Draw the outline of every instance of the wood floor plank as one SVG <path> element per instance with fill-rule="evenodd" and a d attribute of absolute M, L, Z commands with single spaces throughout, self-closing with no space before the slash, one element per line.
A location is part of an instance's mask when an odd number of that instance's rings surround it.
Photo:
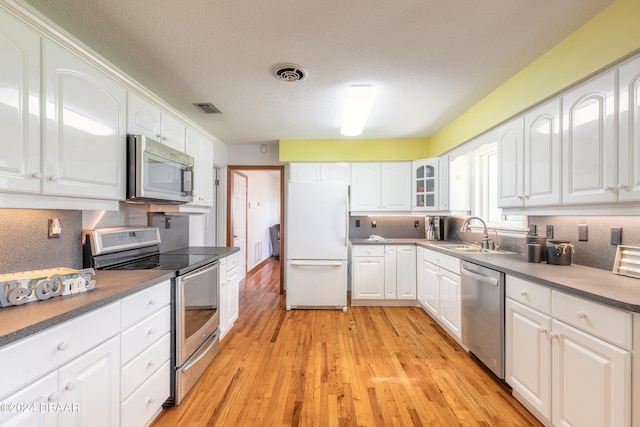
<path fill-rule="evenodd" d="M 164 410 L 154 423 L 153 427 L 178 426 L 381 426 L 538 426 L 542 425 L 512 397 L 507 389 L 490 375 L 422 310 L 416 307 L 349 307 L 347 312 L 332 310 L 285 310 L 285 297 L 279 294 L 280 262 L 273 259 L 247 277 L 240 285 L 240 318 L 222 342 L 220 353 L 180 406 Z"/>

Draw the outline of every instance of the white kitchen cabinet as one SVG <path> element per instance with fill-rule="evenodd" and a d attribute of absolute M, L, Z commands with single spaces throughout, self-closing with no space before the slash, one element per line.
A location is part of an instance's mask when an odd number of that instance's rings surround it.
<path fill-rule="evenodd" d="M 563 112 L 563 136 L 562 140 L 563 154 L 563 189 L 562 200 L 563 204 L 581 204 L 614 202 L 617 198 L 616 187 L 617 183 L 616 168 L 617 159 L 616 127 L 616 71 L 609 71 L 567 92 L 562 96 Z"/>
<path fill-rule="evenodd" d="M 0 127 L 3 135 L 0 159 L 0 190 L 31 193 L 40 193 L 42 170 L 41 163 L 40 108 L 40 36 L 25 25 L 0 9 L 0 61 L 2 65 L 0 72 Z"/>
<path fill-rule="evenodd" d="M 81 426 L 120 426 L 119 396 L 120 380 L 119 374 L 120 356 L 120 337 L 115 337 L 61 367 L 59 371 L 59 404 L 72 410 L 59 412 L 59 426 L 66 426 L 76 425 Z M 76 404 L 77 410 L 72 409 Z"/>
<path fill-rule="evenodd" d="M 385 299 L 394 300 L 416 300 L 416 255 L 415 246 L 411 245 L 385 245 Z"/>
<path fill-rule="evenodd" d="M 436 211 L 449 209 L 448 168 L 448 156 L 443 156 L 439 158 L 433 158 L 418 160 L 412 162 L 412 211 Z"/>
<path fill-rule="evenodd" d="M 186 148 L 186 125 L 148 101 L 133 92 L 129 91 L 127 95 L 127 132 L 130 134 L 138 134 L 146 136 L 151 139 L 162 143 L 181 152 L 185 152 Z"/>
<path fill-rule="evenodd" d="M 551 320 L 550 316 L 546 315 L 507 298 L 505 302 L 505 358 L 506 376 L 505 381 L 512 387 L 513 393 L 518 399 L 524 402 L 527 407 L 545 420 L 551 420 Z"/>
<path fill-rule="evenodd" d="M 369 300 L 381 300 L 385 298 L 385 254 L 383 245 L 378 246 L 372 245 L 357 245 L 352 247 L 353 256 L 352 261 L 352 272 L 353 276 L 352 285 L 352 300 L 366 299 Z"/>
<path fill-rule="evenodd" d="M 424 259 L 424 250 L 422 246 L 417 246 L 416 249 L 416 298 L 420 306 L 424 306 L 425 297 L 426 289 L 425 291 L 424 266 L 423 267 Z"/>
<path fill-rule="evenodd" d="M 640 57 L 623 64 L 619 69 L 619 154 L 619 173 L 617 189 L 619 201 L 623 202 L 640 200 Z"/>
<path fill-rule="evenodd" d="M 210 139 L 200 132 L 192 128 L 187 128 L 186 153 L 194 157 L 193 200 L 189 205 L 196 206 L 210 207 L 213 206 L 214 192 L 213 143 Z"/>
<path fill-rule="evenodd" d="M 125 200 L 125 130 L 126 92 L 125 88 L 69 51 L 52 42 L 44 41 L 45 100 L 46 122 L 43 147 L 44 170 L 42 175 L 44 193 L 53 195 Z"/>
<path fill-rule="evenodd" d="M 422 303 L 423 309 L 446 330 L 453 337 L 459 341 L 461 337 L 461 299 L 460 274 L 460 259 L 434 251 L 423 249 L 422 269 L 424 296 Z"/>
<path fill-rule="evenodd" d="M 235 253 L 220 260 L 219 278 L 220 282 L 220 301 L 219 305 L 220 313 L 220 340 L 222 340 L 232 327 L 239 315 L 239 262 L 238 258 L 241 254 Z"/>
<path fill-rule="evenodd" d="M 559 205 L 561 200 L 561 188 L 560 184 L 561 166 L 560 157 L 561 153 L 560 134 L 560 99 L 558 98 L 533 109 L 497 129 L 499 164 L 499 207 L 506 208 L 516 207 L 549 206 Z"/>
<path fill-rule="evenodd" d="M 8 396 L 0 402 L 0 405 L 17 405 L 13 408 L 8 406 L 9 410 L 0 411 L 0 425 L 5 426 L 25 426 L 54 427 L 58 425 L 57 420 L 57 413 L 54 411 L 45 411 L 39 410 L 43 404 L 46 409 L 49 404 L 58 405 L 58 397 L 57 372 L 51 372 L 18 392 Z M 30 410 L 21 410 L 26 406 Z"/>
<path fill-rule="evenodd" d="M 350 163 L 344 162 L 292 162 L 289 166 L 289 175 L 291 181 L 302 182 L 342 182 L 348 184 L 350 183 L 350 172 L 351 168 Z"/>
<path fill-rule="evenodd" d="M 361 162 L 351 164 L 351 177 L 350 204 L 352 212 L 396 211 L 401 212 L 411 211 L 411 162 Z"/>
<path fill-rule="evenodd" d="M 506 380 L 512 387 L 514 396 L 544 422 L 560 425 L 599 426 L 605 425 L 626 426 L 631 425 L 631 379 L 632 317 L 630 313 L 561 292 L 518 278 L 507 276 L 506 281 L 505 344 Z"/>

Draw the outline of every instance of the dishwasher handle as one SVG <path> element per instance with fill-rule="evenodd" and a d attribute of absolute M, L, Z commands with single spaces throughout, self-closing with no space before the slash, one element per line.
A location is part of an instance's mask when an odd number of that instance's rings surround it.
<path fill-rule="evenodd" d="M 471 271 L 465 268 L 464 264 L 461 270 L 461 274 L 472 278 L 480 282 L 495 286 L 498 286 L 499 282 L 496 278 L 485 276 Z"/>

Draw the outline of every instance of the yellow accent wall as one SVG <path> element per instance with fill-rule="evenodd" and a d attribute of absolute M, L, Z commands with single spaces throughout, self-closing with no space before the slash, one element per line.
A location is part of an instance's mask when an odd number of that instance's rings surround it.
<path fill-rule="evenodd" d="M 374 161 L 387 160 L 398 161 L 419 159 L 429 157 L 429 139 L 402 139 L 351 139 L 337 140 L 327 139 L 305 140 L 279 140 L 279 153 L 280 161 Z"/>
<path fill-rule="evenodd" d="M 458 145 L 467 141 L 511 117 L 595 73 L 640 49 L 640 0 L 617 0 L 553 48 L 547 52 L 431 138 L 430 156 L 437 156 Z"/>
<path fill-rule="evenodd" d="M 437 156 L 481 134 L 513 116 L 604 69 L 618 61 L 640 50 L 640 0 L 617 0 L 608 7 L 482 100 L 430 138 L 418 139 L 391 139 L 369 140 L 346 139 L 342 140 L 280 140 L 280 161 L 344 161 L 411 160 Z"/>

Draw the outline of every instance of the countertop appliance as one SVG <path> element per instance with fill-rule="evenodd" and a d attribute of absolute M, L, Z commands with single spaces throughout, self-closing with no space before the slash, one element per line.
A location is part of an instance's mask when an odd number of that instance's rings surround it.
<path fill-rule="evenodd" d="M 445 218 L 438 216 L 425 216 L 425 238 L 428 240 L 445 240 Z"/>
<path fill-rule="evenodd" d="M 469 351 L 495 374 L 503 382 L 505 377 L 504 354 L 504 273 L 465 261 L 461 261 L 461 294 L 462 316 L 462 341 Z"/>
<path fill-rule="evenodd" d="M 219 351 L 219 306 L 220 292 L 218 280 L 219 256 L 228 252 L 229 248 L 190 247 L 164 252 L 159 252 L 160 236 L 158 227 L 122 227 L 91 230 L 85 232 L 84 252 L 85 266 L 100 269 L 125 270 L 140 270 L 149 269 L 172 270 L 176 272 L 172 288 L 172 366 L 174 374 L 171 379 L 171 394 L 164 406 L 178 405 L 190 390 Z"/>
<path fill-rule="evenodd" d="M 349 204 L 347 184 L 330 182 L 288 182 L 287 192 L 285 248 L 286 253 L 285 266 L 286 309 L 299 308 L 333 308 L 347 310 L 347 264 Z"/>
<path fill-rule="evenodd" d="M 127 135 L 127 202 L 134 203 L 145 203 L 150 202 L 164 204 L 182 204 L 192 201 L 194 157 L 188 155 L 142 135 Z"/>

